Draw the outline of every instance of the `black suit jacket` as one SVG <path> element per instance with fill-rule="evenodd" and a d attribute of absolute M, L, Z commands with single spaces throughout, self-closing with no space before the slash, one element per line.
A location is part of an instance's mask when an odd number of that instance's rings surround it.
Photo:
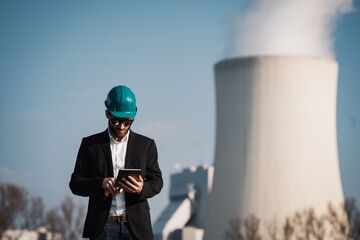
<path fill-rule="evenodd" d="M 83 138 L 78 154 L 74 170 L 69 185 L 72 192 L 77 195 L 89 197 L 88 210 L 84 226 L 83 237 L 88 238 L 93 238 L 99 235 L 107 220 L 111 206 L 112 198 L 104 195 L 104 190 L 101 185 L 104 178 L 113 177 L 113 168 L 108 130 L 85 138 Z M 154 140 L 130 131 L 129 136 L 125 161 L 125 168 L 141 169 L 141 174 L 144 181 L 143 189 L 140 195 L 125 193 L 126 209 L 128 221 L 135 236 L 139 239 L 144 240 L 153 239 L 153 236 L 147 199 L 159 193 L 163 185 L 162 175 L 158 163 L 156 146 Z"/>

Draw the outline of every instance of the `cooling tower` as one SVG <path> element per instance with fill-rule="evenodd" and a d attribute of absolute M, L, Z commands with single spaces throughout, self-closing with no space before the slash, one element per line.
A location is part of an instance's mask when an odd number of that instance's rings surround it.
<path fill-rule="evenodd" d="M 336 102 L 338 65 L 334 60 L 306 57 L 276 56 L 231 59 L 222 61 L 215 65 L 216 98 L 217 109 L 215 167 L 213 189 L 210 199 L 204 239 L 209 240 L 225 239 L 225 232 L 229 227 L 229 221 L 237 217 L 243 219 L 252 214 L 261 220 L 261 227 L 275 219 L 282 224 L 286 216 L 293 216 L 295 211 L 311 208 L 318 214 L 325 212 L 328 203 L 338 206 L 344 199 L 342 189 L 338 160 L 336 126 Z"/>

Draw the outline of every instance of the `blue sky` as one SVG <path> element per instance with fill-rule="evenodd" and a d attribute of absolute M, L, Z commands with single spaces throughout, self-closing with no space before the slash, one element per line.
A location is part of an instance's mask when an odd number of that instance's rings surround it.
<path fill-rule="evenodd" d="M 213 69 L 214 64 L 225 57 L 230 40 L 230 19 L 245 11 L 246 1 L 235 0 L 181 1 L 68 1 L 48 1 L 2 0 L 0 6 L 0 181 L 24 185 L 33 195 L 42 195 L 48 208 L 57 205 L 69 191 L 68 184 L 82 137 L 105 130 L 107 122 L 104 113 L 104 101 L 107 93 L 113 86 L 121 84 L 129 86 L 137 96 L 138 114 L 132 128 L 136 131 L 154 138 L 158 147 L 160 164 L 164 174 L 165 186 L 161 194 L 151 200 L 153 218 L 157 217 L 167 201 L 169 175 L 175 171 L 174 164 L 179 163 L 184 167 L 203 164 L 212 164 L 213 160 L 215 140 L 215 95 Z M 343 188 L 346 197 L 355 197 L 360 207 L 360 191 L 358 185 L 360 181 L 360 106 L 360 67 L 360 12 L 356 10 L 339 19 L 335 33 L 334 55 L 339 64 L 339 75 L 337 117 L 339 156 Z M 359 1 L 355 1 L 355 8 L 360 9 Z"/>

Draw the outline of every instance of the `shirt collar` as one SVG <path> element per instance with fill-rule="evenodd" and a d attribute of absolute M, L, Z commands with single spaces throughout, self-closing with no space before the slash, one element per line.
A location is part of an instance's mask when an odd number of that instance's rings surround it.
<path fill-rule="evenodd" d="M 120 141 L 116 141 L 111 134 L 109 128 L 108 129 L 108 134 L 111 142 L 118 144 L 118 143 L 123 142 L 127 142 L 129 137 L 130 129 L 129 129 L 127 133 Z"/>

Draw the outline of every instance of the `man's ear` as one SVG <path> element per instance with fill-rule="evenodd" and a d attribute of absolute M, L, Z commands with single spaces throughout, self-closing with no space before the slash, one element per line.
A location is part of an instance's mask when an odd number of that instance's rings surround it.
<path fill-rule="evenodd" d="M 107 119 L 111 118 L 109 116 L 109 111 L 107 110 L 105 110 L 105 115 Z"/>

